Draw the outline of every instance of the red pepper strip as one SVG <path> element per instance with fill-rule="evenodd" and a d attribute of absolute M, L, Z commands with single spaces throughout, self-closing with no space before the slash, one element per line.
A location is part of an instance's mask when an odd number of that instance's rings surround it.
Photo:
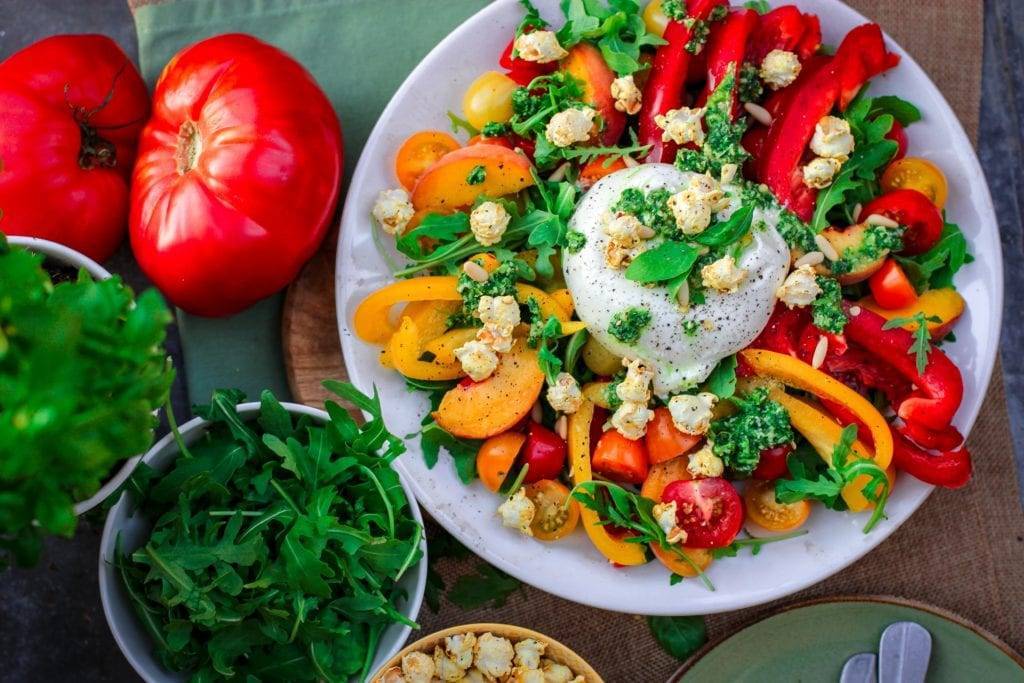
<path fill-rule="evenodd" d="M 951 450 L 962 444 L 964 440 L 963 436 L 956 428 L 951 426 L 944 430 L 934 431 L 915 423 L 907 423 L 897 428 L 903 436 L 922 448 L 934 450 Z"/>
<path fill-rule="evenodd" d="M 839 108 L 844 111 L 866 82 L 875 76 L 897 65 L 900 59 L 898 55 L 886 51 L 885 43 L 881 29 L 877 24 L 864 24 L 853 29 L 844 39 L 837 53 L 837 57 L 841 57 L 841 67 L 838 71 L 840 83 L 840 93 Z"/>
<path fill-rule="evenodd" d="M 802 62 L 808 59 L 817 53 L 821 46 L 822 42 L 822 37 L 818 15 L 808 14 L 803 15 L 805 26 L 804 33 L 794 50 Z"/>
<path fill-rule="evenodd" d="M 757 23 L 759 15 L 753 10 L 741 10 L 730 13 L 726 19 L 711 32 L 707 47 L 707 80 L 703 91 L 698 100 L 698 105 L 703 106 L 709 96 L 728 74 L 732 73 L 737 84 L 744 59 L 749 35 Z M 734 87 L 732 93 L 731 118 L 735 120 L 739 105 L 739 87 Z"/>
<path fill-rule="evenodd" d="M 555 62 L 542 64 L 512 57 L 514 46 L 514 39 L 506 47 L 499 59 L 499 65 L 506 70 L 509 77 L 521 86 L 526 86 L 536 77 L 550 73 L 557 69 L 559 63 Z"/>
<path fill-rule="evenodd" d="M 898 469 L 905 472 L 926 483 L 949 488 L 960 488 L 969 482 L 972 472 L 972 459 L 969 450 L 965 447 L 941 452 L 937 454 L 930 454 L 916 446 L 899 433 L 894 431 L 894 446 L 893 461 Z"/>
<path fill-rule="evenodd" d="M 645 161 L 670 163 L 675 158 L 676 148 L 674 143 L 662 141 L 662 130 L 655 121 L 655 117 L 682 106 L 685 86 L 691 55 L 685 48 L 691 37 L 691 30 L 681 22 L 671 20 L 668 24 L 662 37 L 667 43 L 658 47 L 653 60 L 649 76 L 643 92 L 643 103 L 639 118 L 639 144 L 652 146 Z M 688 0 L 687 5 L 688 16 L 696 20 L 705 21 L 716 6 L 724 4 L 725 0 Z"/>
<path fill-rule="evenodd" d="M 795 357 L 799 357 L 799 346 L 801 330 L 810 322 L 810 316 L 806 308 L 800 308 L 790 309 L 780 302 L 776 306 L 767 324 L 760 334 L 748 347 L 753 348 L 762 348 Z"/>
<path fill-rule="evenodd" d="M 910 352 L 915 339 L 910 332 L 901 328 L 883 329 L 886 319 L 861 306 L 857 315 L 851 313 L 852 304 L 844 301 L 843 306 L 849 318 L 844 334 L 849 340 L 854 342 L 880 361 L 890 366 L 912 383 L 918 389 L 895 407 L 898 415 L 907 423 L 914 423 L 936 431 L 948 429 L 961 402 L 963 394 L 963 383 L 960 371 L 952 361 L 939 349 L 932 347 L 928 355 L 927 364 L 923 373 L 918 373 L 914 354 Z"/>

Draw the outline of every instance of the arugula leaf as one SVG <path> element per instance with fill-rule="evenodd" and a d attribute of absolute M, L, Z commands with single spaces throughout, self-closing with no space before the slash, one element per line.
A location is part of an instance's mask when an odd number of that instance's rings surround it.
<path fill-rule="evenodd" d="M 471 484 L 477 477 L 476 464 L 476 455 L 481 445 L 480 441 L 459 438 L 446 431 L 431 419 L 421 430 L 421 449 L 428 468 L 432 468 L 438 460 L 439 454 L 442 449 L 448 453 L 452 460 L 460 480 L 465 484 Z"/>
<path fill-rule="evenodd" d="M 600 50 L 608 66 L 620 76 L 631 74 L 641 69 L 640 59 L 641 47 L 662 45 L 667 42 L 655 34 L 648 33 L 639 5 L 631 0 L 610 0 L 608 7 L 595 0 L 563 0 L 561 4 L 566 21 L 562 28 L 556 34 L 561 45 L 567 49 L 585 40 L 595 43 Z"/>
<path fill-rule="evenodd" d="M 752 555 L 758 555 L 761 551 L 764 545 L 791 539 L 808 534 L 808 530 L 803 529 L 767 538 L 743 538 L 735 540 L 728 546 L 711 549 L 711 554 L 714 559 L 721 559 L 731 557 L 737 557 L 740 551 L 745 548 L 749 548 Z"/>
<path fill-rule="evenodd" d="M 737 382 L 736 370 L 738 362 L 736 356 L 732 355 L 725 358 L 720 361 L 709 376 L 707 380 L 707 390 L 714 394 L 721 400 L 727 399 L 734 396 Z"/>
<path fill-rule="evenodd" d="M 922 116 L 920 110 L 912 103 L 894 95 L 873 97 L 869 115 L 873 117 L 883 114 L 892 115 L 901 125 L 906 126 L 921 120 Z"/>
<path fill-rule="evenodd" d="M 659 245 L 640 253 L 630 264 L 625 271 L 625 277 L 630 280 L 642 283 L 664 282 L 681 276 L 685 277 L 692 269 L 699 255 L 696 249 L 682 242 L 671 240 L 666 240 Z"/>
<path fill-rule="evenodd" d="M 447 594 L 448 601 L 463 609 L 475 609 L 483 607 L 503 608 L 510 597 L 523 588 L 521 581 L 482 561 L 473 571 L 458 577 Z"/>
<path fill-rule="evenodd" d="M 646 155 L 652 145 L 640 145 L 635 130 L 630 129 L 631 144 L 619 146 L 603 146 L 569 147 L 561 150 L 561 157 L 567 160 L 575 160 L 585 164 L 601 156 L 608 157 L 602 162 L 602 167 L 609 168 L 617 159 L 627 156 L 633 157 Z"/>
<path fill-rule="evenodd" d="M 707 641 L 706 625 L 703 617 L 697 616 L 648 616 L 647 621 L 651 633 L 663 650 L 672 656 L 680 660 L 686 660 Z"/>
<path fill-rule="evenodd" d="M 958 225 L 949 222 L 944 216 L 944 226 L 938 242 L 925 253 L 910 257 L 897 255 L 896 259 L 904 269 L 919 293 L 934 288 L 955 287 L 953 277 L 963 265 L 974 261 L 974 257 L 967 251 L 967 242 Z"/>
<path fill-rule="evenodd" d="M 457 134 L 462 130 L 470 137 L 474 137 L 480 133 L 480 131 L 469 123 L 469 121 L 456 115 L 453 111 L 448 111 L 447 116 L 449 119 L 452 132 Z"/>
<path fill-rule="evenodd" d="M 531 316 L 530 328 L 527 343 L 533 348 L 539 347 L 538 358 L 538 363 L 550 385 L 555 385 L 557 376 L 562 368 L 562 361 L 554 353 L 551 342 L 556 342 L 562 335 L 561 323 L 557 317 L 551 315 L 545 320 L 541 313 L 539 303 L 531 296 L 526 303 Z"/>
<path fill-rule="evenodd" d="M 530 0 L 518 0 L 525 10 L 525 16 L 518 25 L 515 31 L 515 37 L 518 37 L 529 30 L 534 29 L 542 30 L 548 27 L 547 22 L 540 16 L 539 12 Z"/>
<path fill-rule="evenodd" d="M 934 316 L 925 316 L 924 312 L 919 312 L 912 316 L 892 318 L 885 322 L 882 329 L 887 330 L 901 327 L 911 324 L 916 324 L 916 328 L 912 331 L 914 342 L 908 350 L 908 354 L 915 355 L 915 362 L 918 373 L 924 373 L 927 366 L 928 356 L 932 347 L 927 322 L 941 322 L 941 318 Z"/>

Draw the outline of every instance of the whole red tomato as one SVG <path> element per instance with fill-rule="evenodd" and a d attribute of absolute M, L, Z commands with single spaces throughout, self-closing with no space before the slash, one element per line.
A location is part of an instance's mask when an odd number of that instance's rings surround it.
<path fill-rule="evenodd" d="M 190 313 L 207 316 L 228 316 L 287 286 L 322 241 L 339 195 L 342 161 L 341 130 L 333 108 L 310 74 L 297 62 L 281 50 L 248 35 L 228 34 L 207 39 L 182 50 L 167 64 L 155 88 L 152 117 L 143 132 L 133 178 L 130 221 L 131 246 L 142 269 L 172 302 Z"/>
<path fill-rule="evenodd" d="M 126 55 L 111 39 L 100 35 L 59 35 L 42 40 L 0 62 L 0 231 L 13 235 L 38 237 L 60 242 L 102 262 L 111 255 L 123 239 L 127 220 L 129 192 L 127 183 L 132 168 L 138 136 L 149 114 L 149 98 L 144 82 Z"/>

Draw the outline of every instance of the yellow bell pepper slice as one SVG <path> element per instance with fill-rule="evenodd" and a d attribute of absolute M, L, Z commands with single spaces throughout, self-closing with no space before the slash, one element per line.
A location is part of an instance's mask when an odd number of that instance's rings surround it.
<path fill-rule="evenodd" d="M 425 345 L 424 350 L 434 355 L 434 362 L 442 364 L 452 364 L 458 362 L 454 354 L 455 350 L 469 341 L 475 339 L 478 328 L 454 328 L 430 341 Z"/>
<path fill-rule="evenodd" d="M 388 346 L 391 361 L 396 371 L 406 377 L 422 380 L 452 380 L 465 376 L 460 364 L 443 364 L 432 361 L 424 361 L 420 360 L 423 348 L 421 339 L 415 322 L 409 317 L 403 317 L 399 329 L 392 337 Z"/>
<path fill-rule="evenodd" d="M 538 304 L 542 315 L 546 318 L 553 316 L 557 318 L 564 323 L 570 320 L 570 313 L 565 310 L 551 295 L 536 287 L 522 283 L 517 283 L 517 297 L 518 302 L 525 305 L 530 298 L 534 298 Z"/>
<path fill-rule="evenodd" d="M 574 485 L 593 479 L 590 458 L 590 427 L 594 412 L 594 404 L 585 399 L 579 409 L 573 414 L 569 415 L 568 424 L 568 443 L 569 455 L 572 467 L 572 480 Z M 641 544 L 629 543 L 611 536 L 600 522 L 598 515 L 593 510 L 581 505 L 580 512 L 584 529 L 594 546 L 611 562 L 626 566 L 642 565 L 647 561 Z"/>
<path fill-rule="evenodd" d="M 456 288 L 457 278 L 449 276 L 428 276 L 399 281 L 383 287 L 366 297 L 356 309 L 353 319 L 353 331 L 366 343 L 385 344 L 397 330 L 389 319 L 390 308 L 398 302 L 431 301 L 461 301 L 462 299 Z"/>
<path fill-rule="evenodd" d="M 429 342 L 444 334 L 448 328 L 448 320 L 450 316 L 460 310 L 462 303 L 454 301 L 414 301 L 406 305 L 402 311 L 401 316 L 411 318 L 416 326 L 421 346 L 426 342 Z M 383 366 L 394 369 L 390 354 L 390 343 L 384 349 L 379 360 Z M 449 361 L 436 361 L 444 364 L 449 364 L 455 362 L 454 357 Z"/>
<path fill-rule="evenodd" d="M 893 454 L 893 439 L 889 426 L 885 419 L 867 399 L 834 378 L 791 356 L 761 349 L 748 349 L 740 352 L 741 356 L 759 376 L 774 378 L 789 386 L 811 393 L 820 398 L 829 400 L 843 405 L 853 413 L 870 431 L 874 445 L 873 460 L 884 469 L 889 467 Z"/>
<path fill-rule="evenodd" d="M 574 312 L 574 302 L 571 294 L 568 289 L 564 288 L 554 290 L 549 293 L 552 299 L 553 299 L 571 316 Z"/>

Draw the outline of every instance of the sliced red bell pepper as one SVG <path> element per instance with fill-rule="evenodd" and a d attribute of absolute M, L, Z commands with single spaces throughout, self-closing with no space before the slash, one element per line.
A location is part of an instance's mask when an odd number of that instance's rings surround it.
<path fill-rule="evenodd" d="M 894 406 L 897 413 L 905 422 L 923 426 L 934 431 L 941 431 L 949 428 L 953 417 L 960 406 L 963 394 L 963 381 L 959 368 L 939 349 L 931 347 L 923 374 L 918 372 L 914 354 L 910 352 L 915 341 L 912 333 L 902 328 L 882 329 L 887 319 L 867 309 L 844 301 L 844 308 L 849 318 L 844 333 L 847 338 L 861 347 L 878 360 L 893 368 L 916 387 L 915 391 Z M 856 307 L 856 316 L 850 310 Z"/>
<path fill-rule="evenodd" d="M 893 461 L 897 468 L 928 484 L 950 488 L 959 488 L 967 484 L 972 475 L 972 459 L 969 450 L 965 447 L 932 454 L 920 449 L 899 433 L 894 431 L 894 444 Z"/>
<path fill-rule="evenodd" d="M 707 56 L 707 78 L 705 86 L 698 100 L 699 107 L 703 105 L 714 90 L 729 73 L 733 74 L 736 83 L 738 83 L 749 37 L 758 20 L 758 14 L 753 10 L 738 10 L 730 13 L 726 19 L 711 32 L 705 52 Z M 735 120 L 739 105 L 739 87 L 732 90 L 732 102 L 731 111 L 733 120 Z"/>
<path fill-rule="evenodd" d="M 838 71 L 840 83 L 840 93 L 839 108 L 844 111 L 866 82 L 875 76 L 899 64 L 899 55 L 887 51 L 881 29 L 877 24 L 865 24 L 852 29 L 844 39 L 837 53 L 841 65 Z"/>
<path fill-rule="evenodd" d="M 956 448 L 964 442 L 964 437 L 956 428 L 951 426 L 944 430 L 935 431 L 915 423 L 905 423 L 897 428 L 902 435 L 920 447 L 933 450 L 951 450 Z"/>
<path fill-rule="evenodd" d="M 810 316 L 806 308 L 797 308 L 791 309 L 780 302 L 776 306 L 768 322 L 760 334 L 748 347 L 765 349 L 792 356 L 798 357 L 801 334 L 804 328 L 810 321 Z"/>
<path fill-rule="evenodd" d="M 514 39 L 508 43 L 499 60 L 499 65 L 506 70 L 508 77 L 522 86 L 526 86 L 536 77 L 550 73 L 556 70 L 558 66 L 557 62 L 542 64 L 512 57 L 514 46 Z"/>
<path fill-rule="evenodd" d="M 670 20 L 662 37 L 667 42 L 657 48 L 643 93 L 643 103 L 639 118 L 639 142 L 643 145 L 651 145 L 646 162 L 670 162 L 675 158 L 676 148 L 674 143 L 662 141 L 662 131 L 654 119 L 672 109 L 677 109 L 682 106 L 685 87 L 691 56 L 686 47 L 692 36 L 692 31 L 683 22 Z M 706 21 L 715 7 L 724 4 L 725 0 L 687 0 L 687 15 L 694 20 Z"/>
<path fill-rule="evenodd" d="M 773 50 L 777 49 L 795 52 L 802 62 L 817 52 L 821 42 L 820 24 L 816 15 L 802 13 L 795 5 L 785 5 L 777 8 L 760 16 L 751 40 L 748 60 L 759 66 L 766 55 Z"/>

